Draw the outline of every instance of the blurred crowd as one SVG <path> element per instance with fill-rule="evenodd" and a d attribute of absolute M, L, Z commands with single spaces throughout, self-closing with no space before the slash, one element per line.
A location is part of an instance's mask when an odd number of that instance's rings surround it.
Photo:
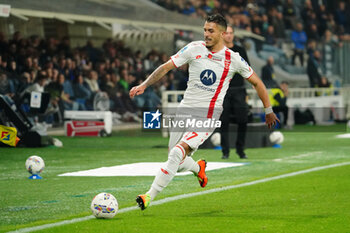
<path fill-rule="evenodd" d="M 341 40 L 348 40 L 350 32 L 350 10 L 349 1 L 315 0 L 254 0 L 238 0 L 236 1 L 224 0 L 152 0 L 167 9 L 191 16 L 205 19 L 209 14 L 218 13 L 224 15 L 229 24 L 233 25 L 235 28 L 239 28 L 251 31 L 261 35 L 268 36 L 268 43 L 274 43 L 275 38 L 286 38 L 285 29 L 297 29 L 297 22 L 302 23 L 309 37 L 317 40 L 324 36 L 326 30 L 330 30 L 334 34 L 338 36 Z"/>
<path fill-rule="evenodd" d="M 134 86 L 140 83 L 158 66 L 169 59 L 167 55 L 153 50 L 146 54 L 142 54 L 142 51 L 133 52 L 120 41 L 109 39 L 104 42 L 102 48 L 95 47 L 91 41 L 87 41 L 85 46 L 77 48 L 71 48 L 70 39 L 66 37 L 59 40 L 55 38 L 41 38 L 35 35 L 28 38 L 23 38 L 20 32 L 15 32 L 12 38 L 7 41 L 2 33 L 0 36 L 0 94 L 4 95 L 8 101 L 13 104 L 21 105 L 30 92 L 34 91 L 50 93 L 49 111 L 57 111 L 62 114 L 63 110 L 95 110 L 94 102 L 97 97 L 105 96 L 109 101 L 109 107 L 120 120 L 127 121 L 140 121 L 140 115 L 142 110 L 153 110 L 160 106 L 161 100 L 161 94 L 162 90 L 181 89 L 186 89 L 187 73 L 185 68 L 168 73 L 166 77 L 153 86 L 147 89 L 145 94 L 132 100 L 129 96 L 129 90 Z"/>
<path fill-rule="evenodd" d="M 103 43 L 102 47 L 96 47 L 91 41 L 87 41 L 85 46 L 72 49 L 69 37 L 59 38 L 41 38 L 35 35 L 24 39 L 17 30 L 9 40 L 0 31 L 0 94 L 5 96 L 9 103 L 25 108 L 23 104 L 29 93 L 33 91 L 50 93 L 50 101 L 48 111 L 62 116 L 63 110 L 96 110 L 96 99 L 108 99 L 108 108 L 113 111 L 117 120 L 128 121 L 140 121 L 141 112 L 145 110 L 155 110 L 161 105 L 161 93 L 165 90 L 185 90 L 187 86 L 187 67 L 181 67 L 168 73 L 162 80 L 146 90 L 145 94 L 132 100 L 127 93 L 134 86 L 140 83 L 158 66 L 169 59 L 168 55 L 153 50 L 146 54 L 141 51 L 134 52 L 120 41 L 108 39 Z M 256 50 L 264 48 L 276 54 L 286 54 L 281 49 L 281 43 L 288 42 L 293 43 L 291 63 L 307 67 L 311 87 L 326 87 L 331 85 L 327 78 L 332 69 L 332 55 L 335 47 L 342 47 L 342 41 L 350 40 L 350 12 L 348 1 L 308 0 L 304 1 L 282 0 L 263 0 L 253 1 L 239 0 L 235 1 L 221 0 L 152 0 L 168 9 L 194 17 L 205 18 L 208 14 L 217 13 L 223 14 L 229 23 L 235 27 L 253 32 L 266 38 L 262 45 L 256 44 Z M 282 61 L 269 55 L 266 59 L 267 64 L 264 68 L 262 77 L 269 88 L 277 84 L 270 80 L 274 79 L 273 61 Z"/>
<path fill-rule="evenodd" d="M 225 0 L 152 0 L 165 8 L 193 17 L 200 18 L 206 18 L 208 14 L 217 13 L 224 15 L 230 25 L 234 27 L 252 32 L 263 37 L 266 41 L 254 40 L 254 46 L 258 55 L 269 63 L 270 57 L 272 54 L 282 67 L 288 65 L 300 67 L 305 67 L 309 77 L 310 87 L 320 87 L 326 85 L 321 79 L 327 79 L 333 72 L 332 62 L 333 62 L 335 48 L 341 47 L 343 41 L 350 41 L 350 5 L 348 0 L 335 1 L 331 0 L 241 0 L 234 1 Z M 286 51 L 283 51 L 283 43 L 291 44 L 291 52 L 289 57 L 285 59 Z M 291 73 L 295 73 L 295 69 L 287 70 Z"/>

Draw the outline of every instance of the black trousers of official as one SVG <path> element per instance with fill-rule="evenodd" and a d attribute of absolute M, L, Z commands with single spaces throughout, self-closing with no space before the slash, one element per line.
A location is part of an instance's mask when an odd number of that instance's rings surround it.
<path fill-rule="evenodd" d="M 230 149 L 229 130 L 229 126 L 233 119 L 237 126 L 236 152 L 239 153 L 244 151 L 245 140 L 247 128 L 248 116 L 248 107 L 245 100 L 246 96 L 246 92 L 244 88 L 231 91 L 230 89 L 227 93 L 224 100 L 223 108 L 223 112 L 220 119 L 222 123 L 221 124 L 220 133 L 221 131 L 221 143 L 222 151 L 223 155 L 229 155 Z"/>
<path fill-rule="evenodd" d="M 288 113 L 289 109 L 288 106 L 275 106 L 274 108 L 273 106 L 273 111 L 274 113 L 278 113 L 282 112 L 283 114 L 283 122 L 280 122 L 284 125 L 282 126 L 286 126 L 287 125 L 288 117 Z"/>

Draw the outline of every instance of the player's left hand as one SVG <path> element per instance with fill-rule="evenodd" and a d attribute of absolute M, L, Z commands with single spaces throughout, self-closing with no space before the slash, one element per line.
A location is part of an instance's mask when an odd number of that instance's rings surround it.
<path fill-rule="evenodd" d="M 276 122 L 280 122 L 280 121 L 274 113 L 272 112 L 273 113 L 266 114 L 265 117 L 265 123 L 268 125 L 269 129 L 270 129 L 278 123 Z"/>

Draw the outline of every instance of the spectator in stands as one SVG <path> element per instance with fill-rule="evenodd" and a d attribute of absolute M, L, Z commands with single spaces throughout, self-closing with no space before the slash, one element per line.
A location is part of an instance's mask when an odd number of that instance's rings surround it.
<path fill-rule="evenodd" d="M 129 81 L 128 83 L 129 77 L 129 72 L 127 68 L 122 68 L 120 72 L 120 79 L 118 83 L 119 86 L 121 91 L 126 93 L 128 92 L 130 88 L 129 87 Z"/>
<path fill-rule="evenodd" d="M 152 52 L 149 52 L 145 60 L 144 61 L 144 67 L 146 72 L 152 72 L 157 66 L 157 59 L 158 61 L 156 54 L 156 52 L 154 51 L 150 51 Z"/>
<path fill-rule="evenodd" d="M 21 32 L 20 31 L 16 31 L 13 35 L 13 38 L 9 41 L 9 45 L 14 44 L 18 45 L 16 46 L 20 45 L 20 42 L 22 38 Z"/>
<path fill-rule="evenodd" d="M 267 63 L 262 69 L 262 80 L 266 87 L 269 88 L 274 88 L 279 86 L 275 80 L 275 74 L 273 66 L 274 62 L 274 58 L 271 56 L 267 59 Z"/>
<path fill-rule="evenodd" d="M 323 73 L 321 67 L 321 53 L 317 50 L 315 50 L 312 56 L 309 57 L 307 65 L 307 72 L 309 80 L 310 86 L 311 87 L 317 87 L 321 80 L 322 74 Z"/>
<path fill-rule="evenodd" d="M 92 95 L 92 99 L 96 93 L 100 91 L 100 89 L 98 81 L 98 73 L 94 70 L 90 70 L 87 78 L 85 78 L 85 84 L 87 88 L 88 88 Z"/>
<path fill-rule="evenodd" d="M 44 92 L 44 89 L 47 82 L 47 78 L 46 73 L 42 72 L 40 73 L 39 73 L 37 78 L 36 78 L 34 83 L 27 87 L 24 92 L 26 93 L 30 93 L 34 91 L 37 92 Z M 24 94 L 23 92 L 22 96 Z"/>
<path fill-rule="evenodd" d="M 30 73 L 26 72 L 25 72 L 21 74 L 20 79 L 19 85 L 16 90 L 17 96 L 15 97 L 19 97 L 19 93 L 22 93 L 27 87 L 33 83 Z"/>
<path fill-rule="evenodd" d="M 112 80 L 112 75 L 108 73 L 103 76 L 99 86 L 100 86 L 100 90 L 105 92 L 110 96 L 114 95 L 114 92 L 115 84 Z M 119 81 L 119 78 L 118 79 Z"/>
<path fill-rule="evenodd" d="M 91 93 L 89 89 L 84 85 L 84 79 L 82 73 L 79 73 L 76 77 L 73 82 L 73 88 L 75 100 L 86 107 L 89 103 L 88 102 L 91 98 Z"/>
<path fill-rule="evenodd" d="M 317 25 L 314 23 L 313 23 L 308 26 L 308 30 L 306 31 L 308 40 L 311 40 L 320 41 L 321 38 L 318 31 Z"/>
<path fill-rule="evenodd" d="M 194 6 L 193 5 L 192 6 L 190 2 L 186 2 L 184 9 L 182 9 L 181 13 L 187 15 L 191 16 L 195 14 L 196 12 L 196 10 Z"/>
<path fill-rule="evenodd" d="M 61 103 L 63 107 L 64 110 L 86 110 L 85 106 L 75 101 L 74 100 L 74 93 L 69 80 L 66 80 L 65 76 L 63 74 L 59 74 L 58 79 L 59 89 L 63 90 L 62 91 L 61 94 Z"/>
<path fill-rule="evenodd" d="M 79 72 L 76 69 L 76 65 L 75 60 L 74 62 L 71 58 L 67 58 L 66 61 L 66 65 L 64 69 L 64 73 L 66 78 L 72 82 L 73 82 L 76 77 L 75 74 Z"/>
<path fill-rule="evenodd" d="M 328 16 L 326 8 L 326 6 L 322 4 L 322 5 L 319 6 L 319 12 L 318 10 L 317 15 L 319 23 L 319 34 L 322 36 L 327 28 L 327 24 Z"/>
<path fill-rule="evenodd" d="M 5 37 L 4 33 L 0 31 L 0 56 L 6 52 L 8 48 L 8 42 Z"/>
<path fill-rule="evenodd" d="M 64 56 L 65 57 L 72 57 L 72 51 L 70 45 L 70 38 L 68 36 L 64 36 L 66 37 L 63 37 L 60 44 L 58 44 L 57 50 L 59 54 Z"/>
<path fill-rule="evenodd" d="M 61 105 L 61 96 L 63 93 L 63 87 L 59 84 L 58 79 L 58 71 L 55 69 L 53 69 L 52 72 L 51 82 L 45 86 L 44 91 L 50 94 L 50 104 L 48 110 L 52 112 L 54 114 L 47 116 L 46 121 L 48 123 L 57 123 L 58 125 L 62 123 L 63 108 Z M 56 117 L 56 122 L 52 122 L 55 120 L 55 115 Z"/>
<path fill-rule="evenodd" d="M 141 96 L 135 96 L 138 98 L 134 98 L 134 102 L 138 107 L 144 111 L 154 111 L 158 108 L 159 108 L 161 104 L 161 100 L 159 96 L 156 93 L 154 88 L 150 86 L 149 90 L 145 91 L 143 95 Z M 142 82 L 142 80 L 140 80 L 140 85 Z"/>
<path fill-rule="evenodd" d="M 287 0 L 284 6 L 283 7 L 283 13 L 285 21 L 286 28 L 289 29 L 295 28 L 296 16 L 296 7 L 294 5 L 293 0 Z"/>
<path fill-rule="evenodd" d="M 319 85 L 318 86 L 322 88 L 327 88 L 331 87 L 331 84 L 325 76 L 323 76 L 320 81 Z"/>
<path fill-rule="evenodd" d="M 323 66 L 325 73 L 325 75 L 332 75 L 333 71 L 334 57 L 335 59 L 334 52 L 335 54 L 335 49 L 342 46 L 342 43 L 339 43 L 339 41 L 336 35 L 333 35 L 331 31 L 327 29 L 324 34 L 324 36 L 322 40 L 322 46 L 323 62 Z"/>
<path fill-rule="evenodd" d="M 289 109 L 286 103 L 287 102 L 287 98 L 289 94 L 288 82 L 283 82 L 277 87 L 273 88 L 269 90 L 269 94 L 270 100 L 273 110 L 277 115 L 283 125 L 281 126 L 283 127 L 287 126 L 288 117 L 288 113 Z M 279 114 L 283 113 L 283 117 Z"/>
<path fill-rule="evenodd" d="M 273 18 L 272 20 L 272 24 L 274 28 L 275 33 L 275 37 L 279 39 L 284 39 L 286 37 L 285 30 L 285 25 L 283 17 L 283 14 L 279 12 L 276 12 L 276 14 Z"/>
<path fill-rule="evenodd" d="M 300 62 L 301 66 L 303 66 L 304 62 L 304 54 L 305 46 L 307 42 L 307 36 L 305 32 L 303 31 L 303 27 L 302 23 L 298 22 L 296 26 L 297 29 L 292 32 L 291 37 L 292 40 L 294 44 L 294 53 L 292 57 L 292 64 L 295 65 L 295 59 L 298 55 Z"/>
<path fill-rule="evenodd" d="M 55 68 L 52 73 L 53 73 L 51 81 L 48 85 L 45 86 L 44 91 L 50 94 L 51 101 L 53 104 L 53 105 L 58 107 L 59 105 L 60 99 L 63 89 L 63 87 L 59 84 L 58 79 L 58 72 Z"/>
<path fill-rule="evenodd" d="M 13 84 L 13 87 L 15 91 L 14 93 L 16 93 L 17 92 L 20 85 L 21 85 L 20 81 L 21 83 L 20 77 L 20 73 L 17 67 L 17 64 L 15 60 L 11 60 L 13 61 L 10 61 L 7 70 L 7 75 L 9 79 L 10 79 Z"/>
<path fill-rule="evenodd" d="M 307 24 L 307 22 L 310 16 L 314 11 L 314 9 L 312 5 L 312 2 L 310 0 L 306 0 L 304 3 L 304 5 L 301 12 L 301 17 L 304 23 Z"/>
<path fill-rule="evenodd" d="M 268 19 L 268 17 L 265 13 L 263 16 L 262 14 L 262 20 L 261 29 L 261 33 L 264 35 L 266 35 L 268 31 L 269 24 Z"/>
<path fill-rule="evenodd" d="M 276 41 L 275 36 L 274 27 L 271 25 L 269 25 L 265 36 L 265 40 L 266 44 L 271 45 L 276 45 Z"/>
<path fill-rule="evenodd" d="M 339 26 L 341 26 L 346 32 L 350 32 L 349 29 L 349 16 L 346 10 L 346 6 L 344 1 L 340 1 L 338 7 L 335 12 L 335 20 Z"/>
<path fill-rule="evenodd" d="M 15 90 L 13 84 L 11 80 L 9 80 L 5 72 L 0 72 L 0 94 L 4 96 L 6 101 L 10 104 L 14 103 L 12 98 L 13 98 L 15 94 Z"/>

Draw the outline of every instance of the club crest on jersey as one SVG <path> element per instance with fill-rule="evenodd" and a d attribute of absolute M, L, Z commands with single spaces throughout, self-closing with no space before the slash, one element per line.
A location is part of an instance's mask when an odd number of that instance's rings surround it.
<path fill-rule="evenodd" d="M 187 46 L 186 46 L 180 50 L 180 53 L 182 53 L 189 47 Z"/>
<path fill-rule="evenodd" d="M 216 81 L 216 76 L 215 72 L 209 69 L 205 69 L 207 70 L 202 71 L 200 75 L 200 79 L 203 84 L 207 86 L 213 85 Z"/>
<path fill-rule="evenodd" d="M 241 57 L 241 61 L 244 62 L 248 67 L 248 63 L 245 61 L 245 59 Z"/>

